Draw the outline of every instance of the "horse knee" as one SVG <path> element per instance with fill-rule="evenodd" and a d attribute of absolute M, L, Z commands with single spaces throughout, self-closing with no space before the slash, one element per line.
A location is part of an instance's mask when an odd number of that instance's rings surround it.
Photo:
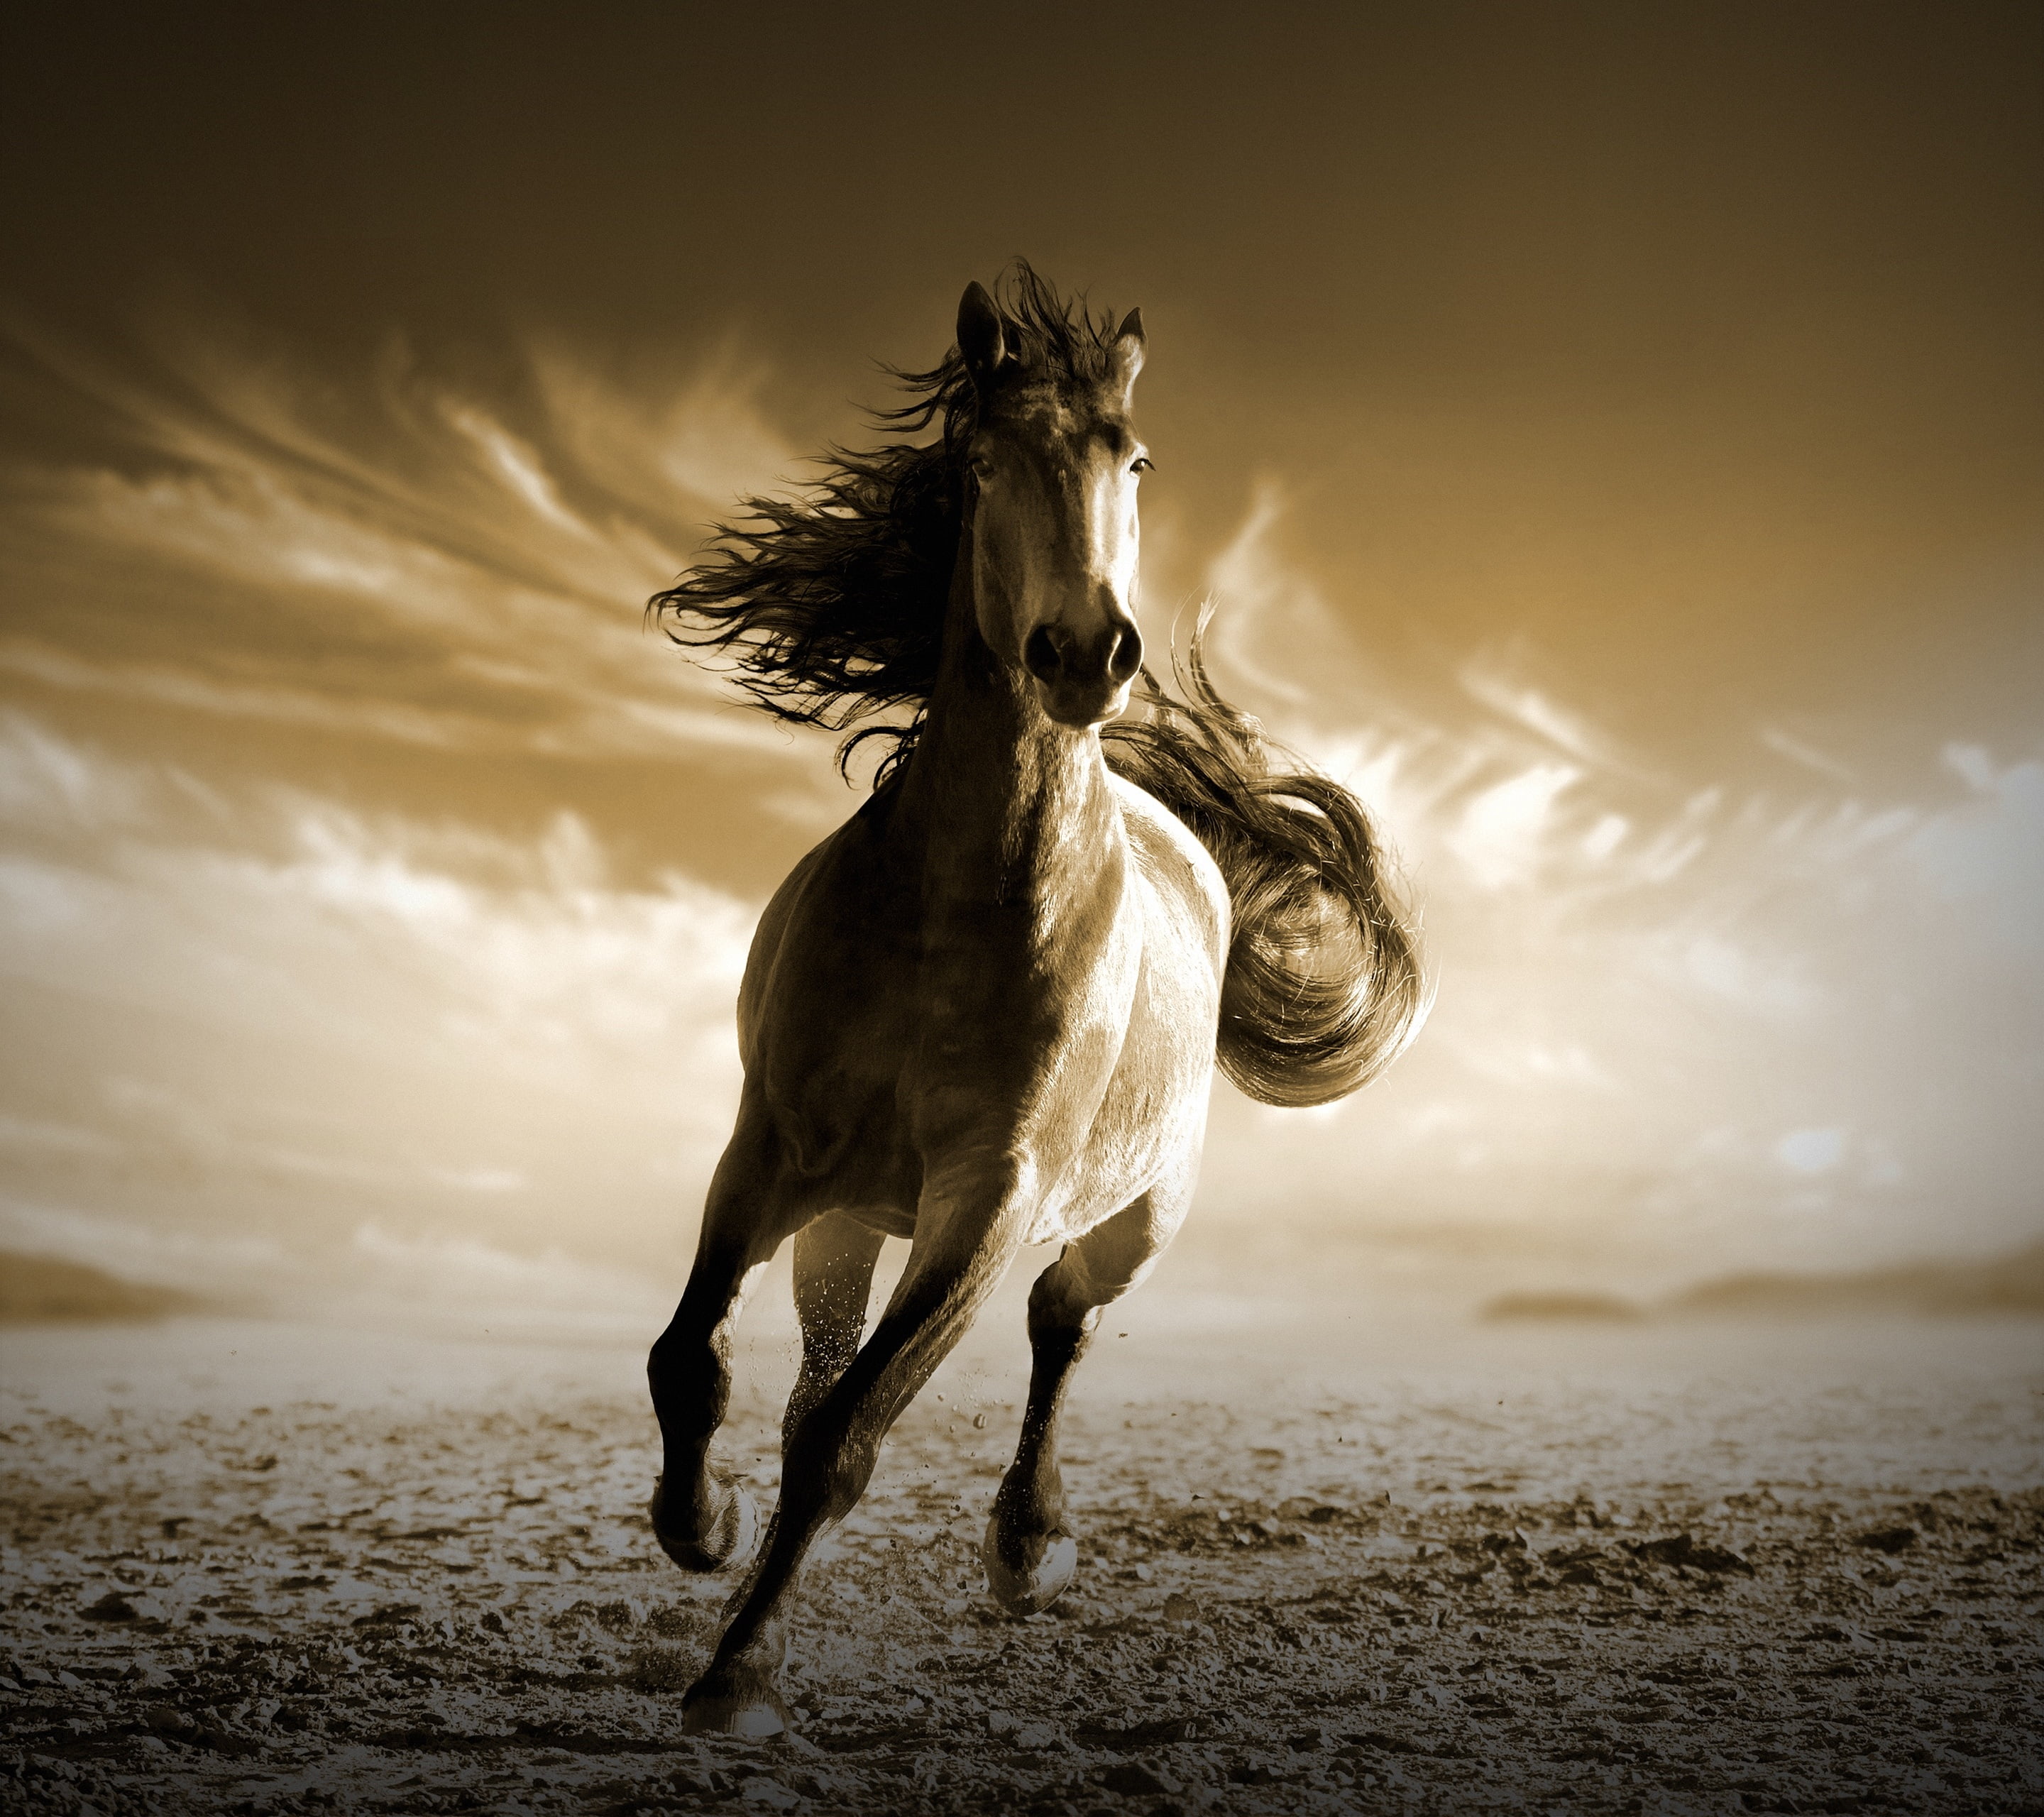
<path fill-rule="evenodd" d="M 713 1345 L 699 1334 L 678 1334 L 670 1330 L 655 1341 L 647 1356 L 647 1378 L 657 1399 L 663 1392 L 678 1394 L 716 1381 L 723 1373 L 722 1363 Z"/>
<path fill-rule="evenodd" d="M 649 1380 L 657 1385 L 673 1380 L 682 1366 L 687 1344 L 670 1328 L 657 1339 L 648 1352 L 647 1369 Z"/>
<path fill-rule="evenodd" d="M 655 1343 L 648 1356 L 647 1380 L 653 1408 L 670 1447 L 693 1446 L 705 1440 L 723 1422 L 728 1407 L 732 1378 L 727 1359 L 717 1345 L 702 1336 L 678 1336 L 670 1332 Z"/>

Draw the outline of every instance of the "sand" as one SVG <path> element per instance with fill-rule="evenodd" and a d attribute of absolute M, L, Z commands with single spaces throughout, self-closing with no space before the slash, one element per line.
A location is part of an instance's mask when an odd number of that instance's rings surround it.
<path fill-rule="evenodd" d="M 1009 1305 L 986 1323 L 897 1429 L 867 1500 L 827 1546 L 805 1584 L 788 1689 L 803 1719 L 795 1738 L 755 1744 L 681 1736 L 678 1696 L 705 1659 L 727 1582 L 689 1580 L 659 1555 L 641 1514 L 655 1458 L 636 1348 L 195 1321 L 0 1334 L 0 1466 L 6 1474 L 0 1796 L 10 1809 L 67 1813 L 390 1811 L 1911 1811 L 2044 1812 L 2039 1640 L 2044 1622 L 2044 1348 L 2036 1323 L 1480 1330 L 1453 1320 L 1304 1319 L 1182 1296 L 1108 1319 L 1070 1419 L 1067 1477 L 1083 1558 L 1079 1586 L 1052 1611 L 1020 1623 L 996 1616 L 980 1593 L 975 1546 L 1016 1424 L 1023 1358 Z M 770 1496 L 773 1416 L 790 1360 L 786 1326 L 768 1321 L 751 1348 L 724 1455 Z"/>

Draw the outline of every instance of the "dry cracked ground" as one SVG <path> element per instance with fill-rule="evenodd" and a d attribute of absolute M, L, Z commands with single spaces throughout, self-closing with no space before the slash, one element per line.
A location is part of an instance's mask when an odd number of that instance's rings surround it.
<path fill-rule="evenodd" d="M 1020 1359 L 950 1366 L 892 1439 L 870 1498 L 828 1545 L 806 1585 L 790 1689 L 804 1721 L 797 1737 L 761 1744 L 682 1737 L 677 1701 L 710 1646 L 724 1584 L 686 1580 L 654 1549 L 642 1513 L 654 1452 L 632 1356 L 620 1350 L 374 1338 L 186 1321 L 145 1331 L 11 1333 L 0 1346 L 5 1807 L 48 1813 L 563 1812 L 1784 1811 L 2044 1813 L 2038 1640 L 2044 1610 L 2043 1375 L 2035 1326 L 1771 1337 L 1750 1335 L 1458 1337 L 1417 1363 L 1389 1350 L 1345 1373 L 1276 1355 L 1252 1378 L 1186 1339 L 1161 1341 L 1147 1366 L 1110 1354 L 1081 1387 L 1067 1443 L 1082 1585 L 1050 1614 L 998 1619 L 981 1599 L 974 1546 L 1015 1423 Z M 770 1491 L 772 1382 L 742 1396 L 726 1454 Z"/>

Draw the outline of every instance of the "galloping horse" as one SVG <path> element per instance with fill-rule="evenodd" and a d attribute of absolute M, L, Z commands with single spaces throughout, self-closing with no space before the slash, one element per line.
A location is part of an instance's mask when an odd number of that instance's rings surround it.
<path fill-rule="evenodd" d="M 1075 1575 L 1055 1446 L 1060 1402 L 1103 1308 L 1143 1278 L 1187 1215 L 1214 1066 L 1266 1103 L 1323 1103 L 1355 1088 L 1395 1055 L 1417 1024 L 1424 997 L 1413 943 L 1388 893 L 1361 806 L 1324 777 L 1275 770 L 1259 728 L 1213 692 L 1194 638 L 1174 696 L 1145 668 L 1135 615 L 1139 478 L 1151 465 L 1130 417 L 1145 340 L 1140 313 L 1098 321 L 1019 263 L 998 302 L 977 282 L 963 294 L 955 349 L 931 372 L 896 375 L 916 401 L 878 417 L 904 432 L 877 451 L 834 451 L 819 493 L 801 502 L 764 501 L 653 609 L 674 616 L 678 640 L 731 653 L 752 701 L 782 717 L 840 729 L 879 708 L 911 708 L 911 721 L 859 732 L 894 740 L 869 801 L 793 870 L 761 918 L 738 1000 L 744 1083 L 735 1131 L 714 1174 L 687 1289 L 648 1366 L 664 1451 L 651 1522 L 667 1554 L 693 1572 L 751 1565 L 712 1661 L 683 1703 L 689 1731 L 770 1734 L 792 1723 L 779 1690 L 793 1591 L 807 1552 L 864 1492 L 885 1433 L 949 1351 L 1024 1244 L 1062 1241 L 1028 1302 L 1032 1371 L 1017 1451 L 994 1500 L 982 1554 L 993 1598 L 1018 1614 L 1047 1607 Z M 783 1420 L 781 1496 L 761 1545 L 751 1498 L 709 1465 L 709 1446 L 728 1407 L 731 1335 L 747 1288 L 791 1235 L 802 1362 Z M 889 1235 L 912 1243 L 899 1285 L 862 1344 L 875 1259 Z"/>

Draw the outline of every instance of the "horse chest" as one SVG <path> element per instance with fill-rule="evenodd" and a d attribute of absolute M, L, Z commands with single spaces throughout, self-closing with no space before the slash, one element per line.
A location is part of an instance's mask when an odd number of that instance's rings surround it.
<path fill-rule="evenodd" d="M 752 1054 L 790 1159 L 819 1204 L 866 1207 L 900 1235 L 936 1176 L 969 1189 L 974 1157 L 1026 1182 L 1035 1240 L 1077 1235 L 1129 1202 L 1198 1140 L 1212 1058 L 1218 980 L 1211 910 L 1195 880 L 1179 876 L 1139 820 L 1124 861 L 1095 871 L 1092 885 L 1001 902 L 920 899 L 857 822 L 817 853 L 763 925 L 751 1023 L 760 1038 Z"/>

